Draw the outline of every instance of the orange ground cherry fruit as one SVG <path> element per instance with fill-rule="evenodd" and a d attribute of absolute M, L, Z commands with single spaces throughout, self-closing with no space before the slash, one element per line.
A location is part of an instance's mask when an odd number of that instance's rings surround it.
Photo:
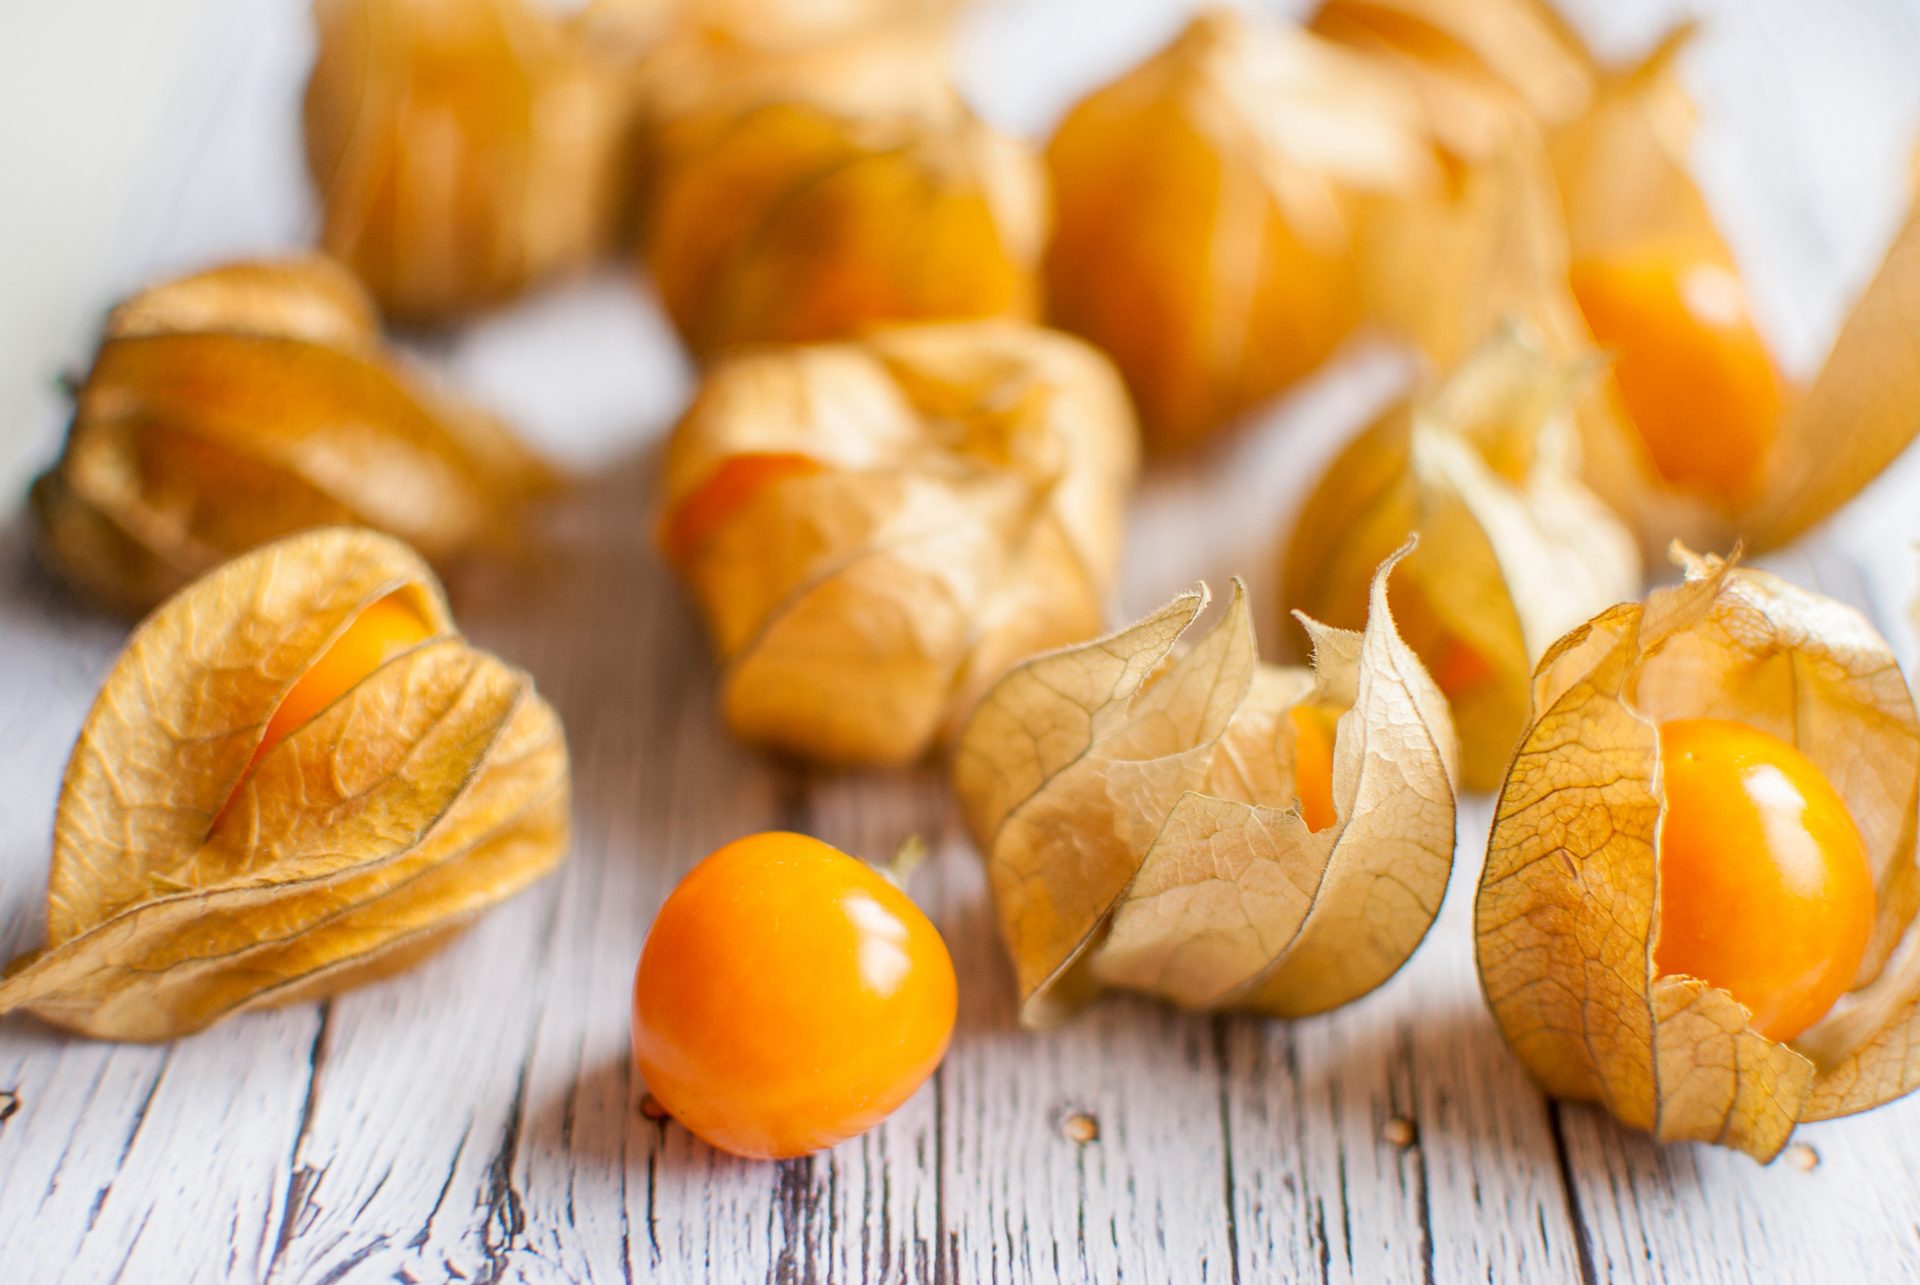
<path fill-rule="evenodd" d="M 937 929 L 906 895 L 874 869 L 822 842 L 799 834 L 773 832 L 750 836 L 718 849 L 692 870 L 665 901 L 647 937 L 635 980 L 633 1042 L 636 1065 L 648 1091 L 683 1125 L 715 1147 L 742 1156 L 773 1159 L 805 1155 L 863 1132 L 897 1109 L 935 1070 L 951 1038 L 957 1003 L 953 964 Z"/>
<path fill-rule="evenodd" d="M 707 478 L 674 505 L 663 524 L 660 538 L 670 560 L 683 565 L 728 521 L 766 487 L 784 479 L 809 475 L 820 471 L 820 464 L 811 457 L 790 453 L 768 452 L 733 456 L 721 462 Z"/>
<path fill-rule="evenodd" d="M 1729 268 L 1694 257 L 1644 250 L 1580 259 L 1571 268 L 1572 291 L 1598 344 L 1614 351 L 1614 371 L 1625 406 L 1660 474 L 1672 485 L 1730 510 L 1749 499 L 1759 484 L 1783 417 L 1784 391 L 1775 364 L 1750 315 L 1739 279 Z"/>
<path fill-rule="evenodd" d="M 1294 736 L 1293 753 L 1294 784 L 1302 818 L 1311 832 L 1318 832 L 1333 824 L 1337 818 L 1333 797 L 1333 758 L 1336 727 L 1342 711 L 1336 707 L 1303 703 L 1293 707 L 1288 713 Z"/>
<path fill-rule="evenodd" d="M 248 767 L 248 772 L 281 741 L 334 703 L 392 657 L 433 637 L 432 627 L 404 597 L 397 594 L 378 600 L 367 607 L 288 691 L 269 720 Z"/>
<path fill-rule="evenodd" d="M 1660 730 L 1665 802 L 1660 838 L 1660 923 L 1654 958 L 1661 975 L 1689 975 L 1726 990 L 1750 1010 L 1752 1027 L 1772 1040 L 1791 1040 L 1817 1021 L 1850 986 L 1868 944 L 1875 911 L 1875 889 L 1863 842 L 1844 801 L 1817 765 L 1789 743 L 1741 723 L 1705 718 L 1666 722 Z"/>

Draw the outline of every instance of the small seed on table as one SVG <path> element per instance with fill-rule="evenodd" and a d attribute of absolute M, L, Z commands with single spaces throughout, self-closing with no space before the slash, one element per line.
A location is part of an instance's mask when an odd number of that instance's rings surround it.
<path fill-rule="evenodd" d="M 1820 1164 L 1820 1156 L 1812 1146 L 1803 1143 L 1794 1145 L 1787 1150 L 1787 1157 L 1790 1163 L 1803 1172 L 1811 1172 Z"/>
<path fill-rule="evenodd" d="M 1396 1147 L 1405 1148 L 1412 1146 L 1417 1139 L 1417 1132 L 1412 1122 L 1405 1118 L 1396 1116 L 1389 1119 L 1385 1124 L 1382 1131 L 1382 1137 L 1385 1142 Z"/>
<path fill-rule="evenodd" d="M 668 1118 L 668 1112 L 652 1093 L 647 1093 L 642 1096 L 640 1107 L 640 1112 L 646 1119 L 658 1122 Z"/>
<path fill-rule="evenodd" d="M 1099 1136 L 1099 1125 L 1095 1118 L 1083 1112 L 1077 1112 L 1067 1116 L 1062 1125 L 1062 1131 L 1065 1137 L 1076 1143 L 1086 1144 L 1097 1140 Z"/>

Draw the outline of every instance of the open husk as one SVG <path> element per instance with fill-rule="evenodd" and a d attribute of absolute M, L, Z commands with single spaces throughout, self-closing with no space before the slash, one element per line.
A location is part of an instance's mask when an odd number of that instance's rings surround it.
<path fill-rule="evenodd" d="M 658 90 L 662 121 L 653 140 L 654 190 L 642 256 L 663 305 L 690 350 L 703 359 L 742 341 L 811 342 L 853 337 L 879 324 L 987 318 L 1031 319 L 1039 312 L 1038 265 L 1047 223 L 1047 200 L 1040 162 L 1028 147 L 977 119 L 947 83 L 943 69 L 916 56 L 931 41 L 915 28 L 794 55 L 719 61 L 722 78 L 701 70 L 700 58 L 667 47 L 655 58 L 664 82 L 688 87 Z M 668 73 L 677 55 L 694 66 Z"/>
<path fill-rule="evenodd" d="M 1409 958 L 1439 911 L 1454 848 L 1453 736 L 1443 697 L 1396 632 L 1387 607 L 1386 580 L 1396 555 L 1371 579 L 1369 617 L 1361 634 L 1302 620 L 1315 644 L 1312 670 L 1260 665 L 1246 595 L 1238 582 L 1223 616 L 1183 651 L 1181 643 L 1208 600 L 1194 591 L 1106 638 L 1034 658 L 1010 673 L 985 696 L 956 744 L 953 781 L 969 827 L 984 854 L 1025 1023 L 1055 1022 L 1106 987 L 1144 991 L 1183 1005 L 1301 1016 L 1345 1004 L 1380 985 Z M 1300 804 L 1298 706 L 1339 713 L 1331 748 L 1331 822 L 1312 830 Z"/>
<path fill-rule="evenodd" d="M 136 630 L 89 713 L 62 781 L 49 879 L 47 946 L 13 963 L 0 983 L 0 1011 L 19 1008 L 90 1037 L 158 1041 L 194 1031 L 234 1011 L 325 996 L 414 963 L 481 912 L 547 873 L 564 855 L 569 835 L 567 757 L 560 724 L 524 674 L 467 645 L 454 628 L 431 572 L 399 542 L 371 532 L 336 527 L 293 537 L 230 562 L 167 602 Z M 302 675 L 368 606 L 399 593 L 431 628 L 433 638 L 394 656 L 248 767 L 269 718 Z"/>
<path fill-rule="evenodd" d="M 1591 362 L 1552 359 L 1522 332 L 1504 328 L 1446 380 L 1392 408 L 1337 456 L 1305 503 L 1283 553 L 1281 581 L 1284 605 L 1343 628 L 1358 628 L 1367 617 L 1366 578 L 1371 567 L 1415 531 L 1422 542 L 1401 571 L 1395 598 L 1399 629 L 1450 699 L 1462 749 L 1462 782 L 1471 790 L 1497 787 L 1510 752 L 1527 721 L 1529 676 L 1536 660 L 1567 628 L 1638 592 L 1641 566 L 1631 534 L 1579 481 L 1573 410 L 1592 382 Z"/>
<path fill-rule="evenodd" d="M 1137 450 L 1133 420 L 1119 381 L 1103 358 L 1076 340 L 1017 322 L 897 327 L 858 343 L 747 349 L 715 365 L 670 441 L 665 468 L 664 548 L 702 611 L 722 667 L 722 705 L 730 727 L 747 740 L 825 762 L 894 763 L 914 759 L 952 728 L 991 681 L 1029 653 L 1091 636 L 1103 622 Z"/>
<path fill-rule="evenodd" d="M 471 552 L 509 547 L 525 502 L 552 484 L 552 476 L 491 416 L 420 385 L 383 348 L 371 304 L 347 273 L 318 257 L 231 264 L 148 288 L 114 309 L 78 399 L 62 455 L 32 491 L 44 551 L 65 577 L 114 608 L 137 615 L 228 558 L 295 531 L 328 524 L 361 523 L 398 535 L 443 566 Z"/>
<path fill-rule="evenodd" d="M 1756 570 L 1682 553 L 1686 583 L 1603 612 L 1556 643 L 1535 674 L 1535 716 L 1500 794 L 1476 907 L 1479 969 L 1486 994 L 1508 1042 L 1549 1093 L 1599 1103 L 1620 1120 L 1664 1140 L 1710 1140 L 1767 1160 L 1780 1150 L 1796 1123 L 1850 1114 L 1902 1096 L 1920 1083 L 1911 1050 L 1920 1039 L 1920 983 L 1908 937 L 1920 889 L 1914 851 L 1916 798 L 1920 798 L 1920 729 L 1907 687 L 1884 640 L 1852 609 Z M 1876 927 L 1852 995 L 1790 1045 L 1768 1040 L 1747 1026 L 1747 1011 L 1728 993 L 1692 978 L 1655 975 L 1653 948 L 1658 937 L 1661 789 L 1658 724 L 1689 716 L 1734 719 L 1786 740 L 1815 762 L 1843 797 L 1865 843 L 1878 891 Z"/>
<path fill-rule="evenodd" d="M 534 284 L 584 266 L 608 247 L 618 223 L 631 168 L 628 141 L 636 105 L 630 68 L 622 58 L 607 57 L 563 18 L 528 0 L 316 0 L 318 52 L 306 93 L 304 122 L 308 165 L 325 207 L 320 244 L 365 281 L 390 317 L 416 325 L 444 322 L 510 299 Z"/>
<path fill-rule="evenodd" d="M 1650 549 L 1678 536 L 1694 544 L 1769 549 L 1790 540 L 1839 508 L 1872 479 L 1920 432 L 1920 206 L 1910 212 L 1879 268 L 1846 318 L 1819 372 L 1801 389 L 1781 377 L 1756 332 L 1752 346 L 1748 416 L 1760 420 L 1723 452 L 1755 461 L 1744 483 L 1718 494 L 1664 478 L 1614 386 L 1616 415 L 1588 420 L 1585 447 L 1588 481 L 1609 503 L 1632 520 Z M 1554 166 L 1565 202 L 1570 255 L 1574 263 L 1659 259 L 1691 265 L 1685 286 L 1694 311 L 1736 319 L 1748 313 L 1736 264 L 1686 164 L 1694 112 L 1674 69 L 1690 32 L 1677 30 L 1640 64 L 1604 78 L 1590 110 L 1554 140 Z M 1711 397 L 1696 426 L 1668 431 L 1714 432 L 1716 406 L 1737 400 L 1700 378 L 1675 394 Z"/>
<path fill-rule="evenodd" d="M 1151 446 L 1176 449 L 1202 439 L 1318 366 L 1361 320 L 1360 197 L 1428 190 L 1440 182 L 1436 159 L 1411 97 L 1366 60 L 1294 26 L 1224 9 L 1203 11 L 1170 45 L 1071 109 L 1047 148 L 1057 215 L 1045 267 L 1052 318 L 1111 352 L 1130 384 Z"/>

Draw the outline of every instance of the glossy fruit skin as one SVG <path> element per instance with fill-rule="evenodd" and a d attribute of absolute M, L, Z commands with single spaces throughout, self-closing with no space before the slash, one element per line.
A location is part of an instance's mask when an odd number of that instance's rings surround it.
<path fill-rule="evenodd" d="M 1654 958 L 1659 974 L 1694 976 L 1728 991 L 1751 1011 L 1750 1026 L 1772 1040 L 1791 1040 L 1824 1015 L 1851 985 L 1871 935 L 1875 909 L 1873 876 L 1857 829 L 1842 799 L 1816 764 L 1788 743 L 1744 724 L 1719 719 L 1687 719 L 1663 723 L 1660 732 L 1664 807 L 1660 837 L 1660 923 Z"/>
<path fill-rule="evenodd" d="M 714 1147 L 749 1158 L 789 1158 L 831 1146 L 873 1126 L 903 1103 L 938 1066 L 951 1037 L 958 1002 L 952 961 L 936 928 L 906 895 L 869 866 L 812 837 L 771 831 L 741 839 L 714 852 L 691 871 L 664 903 L 647 937 L 634 983 L 633 1044 L 636 1065 L 648 1091 L 680 1122 Z"/>
<path fill-rule="evenodd" d="M 1659 473 L 1671 484 L 1729 510 L 1751 499 L 1759 484 L 1782 419 L 1785 394 L 1775 365 L 1749 314 L 1739 280 L 1729 268 L 1654 250 L 1580 259 L 1571 268 L 1571 287 L 1598 345 L 1614 350 L 1614 372 L 1623 401 Z"/>
<path fill-rule="evenodd" d="M 247 771 L 286 737 L 312 719 L 392 657 L 431 638 L 434 631 L 418 611 L 402 596 L 392 594 L 369 605 L 289 690 L 269 720 Z"/>
<path fill-rule="evenodd" d="M 1302 703 L 1287 711 L 1293 732 L 1293 763 L 1294 785 L 1302 818 L 1311 832 L 1318 832 L 1332 825 L 1337 818 L 1333 797 L 1333 760 L 1336 726 L 1342 711 L 1335 707 Z"/>

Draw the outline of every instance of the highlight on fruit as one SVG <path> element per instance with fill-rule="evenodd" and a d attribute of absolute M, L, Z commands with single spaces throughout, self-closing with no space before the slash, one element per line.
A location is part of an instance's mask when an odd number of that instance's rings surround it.
<path fill-rule="evenodd" d="M 898 1109 L 934 1072 L 950 1043 L 957 1009 L 955 969 L 938 929 L 889 876 L 811 836 L 771 831 L 745 837 L 716 850 L 685 876 L 666 899 L 647 934 L 634 983 L 632 1036 L 636 1070 L 645 1089 L 674 1118 L 715 1148 L 752 1159 L 785 1159 L 821 1150 L 864 1132 Z"/>
<path fill-rule="evenodd" d="M 1544 656 L 1534 679 L 1535 714 L 1500 793 L 1476 905 L 1477 958 L 1485 994 L 1508 1042 L 1548 1093 L 1600 1103 L 1620 1121 L 1664 1140 L 1709 1141 L 1771 1159 L 1797 1124 L 1857 1113 L 1913 1091 L 1920 1077 L 1908 1054 L 1920 1016 L 1920 983 L 1890 963 L 1912 934 L 1920 877 L 1915 851 L 1915 806 L 1920 797 L 1920 720 L 1887 644 L 1857 612 L 1767 573 L 1679 551 L 1686 583 L 1604 612 L 1569 633 Z"/>

